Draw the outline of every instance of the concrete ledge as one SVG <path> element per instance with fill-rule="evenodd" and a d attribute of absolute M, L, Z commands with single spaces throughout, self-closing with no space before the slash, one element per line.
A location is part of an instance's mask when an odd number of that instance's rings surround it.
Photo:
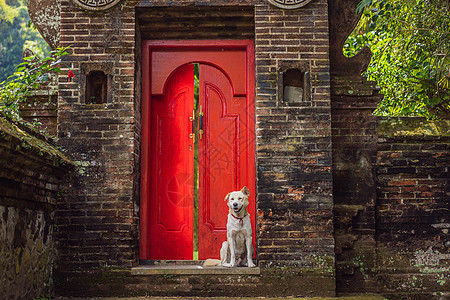
<path fill-rule="evenodd" d="M 203 267 L 200 265 L 147 265 L 131 268 L 131 274 L 134 275 L 198 275 L 260 275 L 260 268 L 258 267 L 253 268 L 241 267 L 236 268 L 214 267 Z"/>

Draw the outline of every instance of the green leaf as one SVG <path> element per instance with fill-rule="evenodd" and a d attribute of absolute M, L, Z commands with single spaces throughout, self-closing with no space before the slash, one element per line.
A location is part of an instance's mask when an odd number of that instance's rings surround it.
<path fill-rule="evenodd" d="M 19 112 L 20 103 L 25 101 L 32 91 L 40 88 L 41 84 L 47 82 L 52 74 L 56 72 L 61 72 L 60 68 L 53 64 L 54 61 L 61 61 L 63 51 L 51 53 L 50 56 L 40 59 L 36 56 L 32 56 L 25 58 L 23 62 L 18 65 L 15 72 L 11 75 L 10 75 L 6 81 L 2 81 L 0 85 L 0 111 L 16 120 L 20 120 L 21 118 Z"/>
<path fill-rule="evenodd" d="M 365 7 L 370 5 L 372 4 L 372 0 L 362 0 L 358 5 L 356 9 L 356 11 L 358 14 L 365 9 Z"/>

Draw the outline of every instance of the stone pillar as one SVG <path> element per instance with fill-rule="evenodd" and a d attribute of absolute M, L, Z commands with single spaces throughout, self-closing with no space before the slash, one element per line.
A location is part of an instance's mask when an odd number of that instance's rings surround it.
<path fill-rule="evenodd" d="M 376 190 L 375 170 L 377 146 L 376 119 L 372 114 L 382 96 L 373 82 L 368 82 L 361 74 L 370 62 L 371 54 L 369 48 L 364 48 L 354 57 L 348 58 L 343 55 L 343 45 L 361 17 L 356 14 L 356 7 L 360 0 L 338 0 L 329 2 L 330 36 L 331 93 L 333 148 L 333 183 L 335 212 L 336 270 L 337 292 L 342 293 L 375 292 L 374 276 L 376 263 L 376 234 L 375 230 Z"/>

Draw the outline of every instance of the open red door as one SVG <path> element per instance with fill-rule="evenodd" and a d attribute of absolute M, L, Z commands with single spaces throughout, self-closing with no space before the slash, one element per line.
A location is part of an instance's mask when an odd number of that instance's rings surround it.
<path fill-rule="evenodd" d="M 162 260 L 166 259 L 187 260 L 193 259 L 193 188 L 194 184 L 193 151 L 193 140 L 188 136 L 192 129 L 192 123 L 189 119 L 193 112 L 194 84 L 194 68 L 192 64 L 182 66 L 171 75 L 164 89 L 164 95 L 160 96 L 153 95 L 151 101 L 151 135 L 150 147 L 151 151 L 150 158 L 151 185 L 150 192 L 150 259 Z"/>
<path fill-rule="evenodd" d="M 247 94 L 235 95 L 232 84 L 227 74 L 215 67 L 201 63 L 199 70 L 199 78 L 200 84 L 199 89 L 203 132 L 199 147 L 199 176 L 200 180 L 199 197 L 199 259 L 218 258 L 222 244 L 227 239 L 226 232 L 226 226 L 228 211 L 228 207 L 224 199 L 229 192 L 239 190 L 244 186 L 248 187 L 251 192 L 248 209 L 251 219 L 253 229 L 255 222 L 255 191 L 254 128 L 254 110 Z M 246 82 L 246 66 L 236 65 L 235 68 L 242 69 L 242 77 L 236 79 Z M 231 60 L 228 64 L 234 64 Z"/>

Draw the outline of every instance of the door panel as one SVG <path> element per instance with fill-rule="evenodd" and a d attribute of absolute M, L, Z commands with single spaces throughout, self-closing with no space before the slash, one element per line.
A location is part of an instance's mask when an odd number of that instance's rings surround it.
<path fill-rule="evenodd" d="M 191 122 L 189 118 L 193 111 L 194 65 L 185 65 L 175 71 L 167 83 L 164 96 L 153 96 L 151 102 L 151 162 L 150 167 L 151 173 L 150 238 L 150 259 L 192 259 L 193 255 L 193 186 L 194 182 L 193 171 L 193 144 L 189 134 L 191 130 Z"/>
<path fill-rule="evenodd" d="M 246 185 L 252 193 L 248 209 L 254 224 L 255 213 L 254 188 L 254 159 L 249 159 L 251 145 L 253 140 L 247 140 L 249 127 L 247 123 L 247 115 L 251 112 L 246 97 L 234 97 L 232 84 L 227 76 L 219 69 L 209 65 L 202 64 L 199 69 L 200 93 L 200 104 L 204 111 L 203 123 L 204 133 L 199 146 L 199 169 L 200 173 L 199 206 L 199 259 L 214 258 L 219 258 L 219 254 L 222 243 L 226 240 L 226 227 L 228 208 L 224 199 L 229 192 L 240 189 Z M 246 75 L 245 66 L 241 66 L 241 80 L 245 82 Z"/>

